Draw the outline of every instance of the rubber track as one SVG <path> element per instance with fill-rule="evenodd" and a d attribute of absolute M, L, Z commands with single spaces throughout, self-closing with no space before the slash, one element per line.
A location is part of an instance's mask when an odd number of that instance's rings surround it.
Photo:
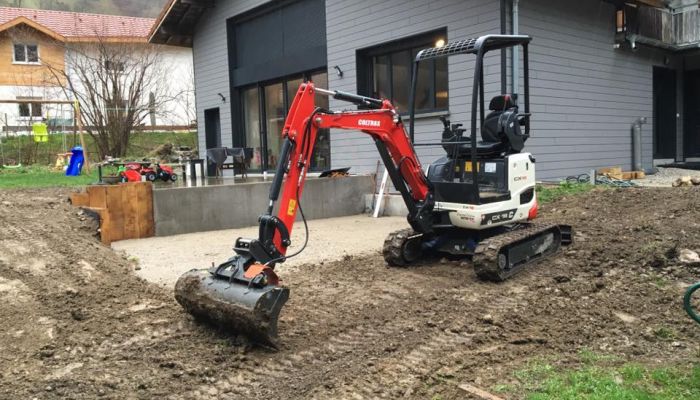
<path fill-rule="evenodd" d="M 492 281 L 502 281 L 518 273 L 523 269 L 536 263 L 556 253 L 556 252 L 545 253 L 545 255 L 525 264 L 519 265 L 503 276 L 498 265 L 498 254 L 503 247 L 526 238 L 553 228 L 558 228 L 558 224 L 548 223 L 523 223 L 521 226 L 514 230 L 481 241 L 475 250 L 472 260 L 473 266 L 476 273 L 481 279 Z"/>
<path fill-rule="evenodd" d="M 409 237 L 419 234 L 410 228 L 407 228 L 390 233 L 385 240 L 382 251 L 383 256 L 386 262 L 391 266 L 397 266 L 401 267 L 407 265 L 407 261 L 403 258 L 403 245 Z"/>

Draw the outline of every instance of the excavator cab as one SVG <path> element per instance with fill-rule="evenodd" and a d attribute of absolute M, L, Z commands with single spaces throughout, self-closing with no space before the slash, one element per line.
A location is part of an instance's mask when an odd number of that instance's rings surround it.
<path fill-rule="evenodd" d="M 409 136 L 414 139 L 415 94 L 417 86 L 417 72 L 421 63 L 438 58 L 465 55 L 475 55 L 472 83 L 472 89 L 469 130 L 460 123 L 452 123 L 444 117 L 440 118 L 443 124 L 442 140 L 439 144 L 445 149 L 446 156 L 432 163 L 428 172 L 429 179 L 436 189 L 436 200 L 457 203 L 479 204 L 501 200 L 504 196 L 494 196 L 494 194 L 508 194 L 506 158 L 510 155 L 520 153 L 530 135 L 529 66 L 528 46 L 532 38 L 524 35 L 487 35 L 481 37 L 450 42 L 441 47 L 431 48 L 420 51 L 416 56 L 413 69 L 410 105 Z M 523 106 L 518 105 L 519 93 L 500 93 L 489 100 L 487 113 L 486 108 L 484 72 L 484 58 L 491 51 L 520 47 L 523 52 Z M 437 143 L 421 143 L 414 146 L 431 146 Z M 506 88 L 506 82 L 501 82 L 501 89 Z"/>

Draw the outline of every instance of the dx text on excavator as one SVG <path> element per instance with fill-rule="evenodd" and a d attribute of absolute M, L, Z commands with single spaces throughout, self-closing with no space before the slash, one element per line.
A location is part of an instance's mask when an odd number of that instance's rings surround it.
<path fill-rule="evenodd" d="M 176 299 L 186 310 L 197 318 L 210 321 L 226 329 L 248 335 L 253 342 L 272 347 L 278 346 L 277 324 L 280 311 L 289 297 L 289 289 L 281 285 L 274 267 L 302 251 L 308 240 L 308 227 L 305 242 L 294 254 L 286 254 L 291 244 L 291 233 L 298 211 L 306 225 L 301 202 L 304 185 L 318 131 L 324 129 L 362 131 L 373 140 L 395 188 L 401 195 L 408 209 L 408 227 L 390 234 L 384 242 L 383 255 L 388 265 L 402 268 L 418 260 L 426 253 L 446 253 L 458 257 L 470 257 L 477 275 L 486 280 L 503 281 L 572 242 L 572 228 L 566 225 L 534 222 L 538 209 L 535 187 L 535 157 L 523 151 L 525 142 L 530 136 L 530 108 L 528 49 L 531 37 L 523 35 L 487 35 L 481 37 L 450 42 L 441 47 L 424 49 L 417 54 L 413 68 L 408 133 L 399 113 L 389 100 L 318 88 L 311 82 L 301 84 L 289 109 L 282 132 L 283 145 L 269 195 L 267 209 L 259 218 L 258 238 L 239 238 L 235 241 L 233 258 L 209 269 L 194 269 L 182 275 L 176 284 Z M 442 140 L 434 143 L 414 143 L 415 101 L 419 63 L 438 58 L 475 54 L 472 84 L 471 123 L 468 130 L 443 118 Z M 484 96 L 484 57 L 489 51 L 522 46 L 523 78 L 522 107 L 518 93 L 497 95 L 490 100 L 487 114 Z M 360 106 L 356 111 L 328 111 L 315 106 L 316 95 L 328 96 Z M 414 150 L 419 146 L 441 146 L 446 154 L 424 169 Z"/>

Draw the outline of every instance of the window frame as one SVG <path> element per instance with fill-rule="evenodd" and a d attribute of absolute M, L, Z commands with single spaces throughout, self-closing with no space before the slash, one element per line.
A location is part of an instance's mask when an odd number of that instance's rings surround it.
<path fill-rule="evenodd" d="M 292 100 L 287 90 L 287 85 L 289 81 L 297 80 L 301 78 L 303 82 L 309 81 L 313 75 L 324 73 L 328 74 L 327 66 L 319 69 L 315 69 L 269 80 L 262 81 L 235 88 L 239 97 L 239 116 L 240 140 L 244 147 L 251 147 L 247 141 L 245 118 L 243 114 L 245 111 L 243 105 L 242 97 L 246 91 L 253 88 L 257 88 L 259 105 L 260 144 L 263 151 L 261 155 L 261 166 L 260 171 L 274 172 L 275 166 L 268 165 L 269 156 L 268 151 L 268 147 L 267 115 L 265 107 L 265 87 L 271 85 L 281 83 L 282 85 L 283 98 L 285 113 L 285 120 Z M 329 152 L 328 159 L 328 169 L 331 165 L 331 155 Z M 319 172 L 316 167 L 309 172 Z"/>
<path fill-rule="evenodd" d="M 22 65 L 40 65 L 41 63 L 40 49 L 38 43 L 18 43 L 12 42 L 12 63 Z M 24 55 L 25 61 L 20 61 L 16 60 L 15 46 L 22 46 L 24 50 Z M 36 47 L 37 61 L 29 61 L 29 52 L 28 47 L 31 46 Z"/>
<path fill-rule="evenodd" d="M 408 84 L 409 97 L 407 103 L 410 99 L 410 81 L 415 63 L 415 52 L 423 49 L 433 47 L 437 39 L 447 40 L 447 28 L 441 28 L 364 48 L 356 50 L 357 76 L 357 90 L 359 94 L 372 97 L 374 86 L 374 60 L 378 57 L 386 55 L 389 61 L 388 74 L 390 93 L 389 100 L 395 103 L 394 94 L 393 65 L 393 55 L 405 51 L 411 52 L 411 59 Z M 432 107 L 424 109 L 415 109 L 416 118 L 424 115 L 443 114 L 449 112 L 449 64 L 446 64 L 446 73 L 448 92 L 444 107 L 437 107 L 437 71 L 434 59 L 428 63 L 422 62 L 421 69 L 428 66 L 431 79 L 429 91 L 432 99 Z M 400 115 L 405 116 L 409 115 L 410 103 L 407 110 L 399 110 Z"/>
<path fill-rule="evenodd" d="M 126 69 L 126 63 L 122 61 L 118 61 L 108 60 L 104 59 L 106 60 L 103 60 L 103 66 L 105 70 L 105 72 L 110 73 L 124 74 Z"/>
<path fill-rule="evenodd" d="M 20 98 L 17 98 L 18 110 L 18 115 L 17 119 L 20 121 L 30 121 L 43 120 L 43 104 L 39 101 L 43 99 L 40 97 L 24 97 Z M 28 115 L 22 115 L 22 109 L 23 105 L 27 107 Z M 37 107 L 40 115 L 35 115 Z"/>

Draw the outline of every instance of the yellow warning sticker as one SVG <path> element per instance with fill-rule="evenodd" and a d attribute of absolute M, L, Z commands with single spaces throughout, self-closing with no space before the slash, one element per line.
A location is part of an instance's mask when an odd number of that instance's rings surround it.
<path fill-rule="evenodd" d="M 291 198 L 288 204 L 288 208 L 287 212 L 288 216 L 293 216 L 295 211 L 296 205 L 296 200 L 292 199 Z"/>
<path fill-rule="evenodd" d="M 469 162 L 465 162 L 465 171 L 468 172 L 472 172 L 472 165 L 471 161 L 467 161 Z M 480 172 L 480 163 L 477 163 L 477 172 Z"/>

